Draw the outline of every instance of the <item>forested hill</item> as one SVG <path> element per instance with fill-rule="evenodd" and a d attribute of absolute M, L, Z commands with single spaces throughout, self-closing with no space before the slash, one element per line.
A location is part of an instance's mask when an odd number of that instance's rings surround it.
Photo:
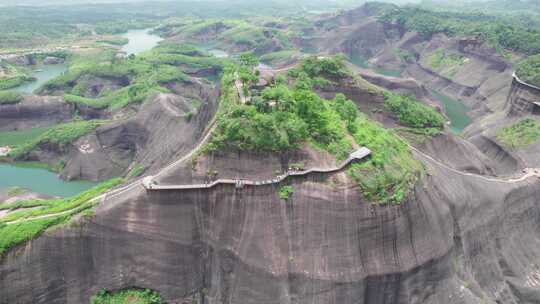
<path fill-rule="evenodd" d="M 386 22 L 399 23 L 408 31 L 413 31 L 418 32 L 427 38 L 437 33 L 442 33 L 452 36 L 474 36 L 479 37 L 498 48 L 519 52 L 529 55 L 540 53 L 540 23 L 536 20 L 531 19 L 523 16 L 517 17 L 510 15 L 487 14 L 480 11 L 465 12 L 449 11 L 437 11 L 425 9 L 421 7 L 413 7 L 407 6 L 393 9 L 388 11 L 380 17 L 381 21 Z"/>

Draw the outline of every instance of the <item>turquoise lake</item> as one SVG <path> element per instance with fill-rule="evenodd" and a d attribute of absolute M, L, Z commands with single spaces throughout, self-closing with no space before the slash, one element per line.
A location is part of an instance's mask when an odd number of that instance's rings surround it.
<path fill-rule="evenodd" d="M 14 187 L 20 187 L 28 189 L 34 192 L 55 196 L 64 197 L 69 197 L 91 188 L 96 185 L 96 183 L 87 181 L 79 181 L 67 182 L 58 178 L 57 174 L 42 168 L 28 167 L 23 164 L 0 164 L 0 189 L 4 189 Z"/>
<path fill-rule="evenodd" d="M 30 94 L 40 87 L 48 81 L 58 76 L 67 71 L 67 65 L 63 64 L 52 64 L 50 65 L 41 65 L 33 67 L 34 71 L 31 75 L 37 79 L 34 81 L 28 82 L 20 86 L 13 89 L 15 91 L 23 93 Z"/>
<path fill-rule="evenodd" d="M 434 97 L 443 104 L 446 114 L 451 121 L 450 128 L 454 133 L 459 134 L 471 123 L 471 119 L 468 113 L 470 109 L 462 102 L 458 100 L 453 99 L 447 96 L 436 91 L 432 90 L 431 92 Z"/>
<path fill-rule="evenodd" d="M 164 39 L 156 35 L 150 33 L 151 30 L 147 29 L 143 29 L 141 30 L 130 30 L 121 37 L 126 38 L 130 41 L 122 47 L 121 51 L 126 53 L 128 55 L 132 54 L 136 55 L 151 49 L 158 45 L 159 42 Z"/>

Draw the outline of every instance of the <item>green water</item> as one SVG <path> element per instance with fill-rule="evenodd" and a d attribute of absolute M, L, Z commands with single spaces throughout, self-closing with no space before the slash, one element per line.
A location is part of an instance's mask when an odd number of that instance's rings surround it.
<path fill-rule="evenodd" d="M 451 122 L 450 127 L 451 131 L 457 134 L 461 133 L 471 122 L 471 118 L 467 114 L 470 110 L 465 104 L 458 100 L 455 100 L 447 96 L 436 91 L 432 91 L 432 95 L 443 104 L 446 113 Z M 349 61 L 359 67 L 368 69 L 369 65 L 367 60 L 361 56 L 350 56 Z M 384 76 L 397 77 L 402 77 L 402 72 L 400 71 L 388 70 L 380 68 L 376 68 L 371 70 Z"/>
<path fill-rule="evenodd" d="M 384 69 L 382 68 L 370 68 L 369 64 L 367 59 L 360 55 L 349 56 L 349 61 L 360 68 L 369 69 L 378 74 L 391 77 L 401 77 L 402 75 L 402 71 Z"/>
<path fill-rule="evenodd" d="M 373 69 L 374 72 L 382 75 L 392 77 L 401 77 L 402 75 L 402 71 L 390 70 L 385 69 L 381 68 L 377 68 Z"/>
<path fill-rule="evenodd" d="M 467 114 L 470 109 L 463 103 L 461 101 L 455 100 L 447 96 L 436 91 L 432 90 L 431 92 L 434 97 L 444 105 L 445 111 L 451 122 L 450 128 L 453 132 L 458 134 L 462 132 L 471 122 L 471 118 Z"/>
<path fill-rule="evenodd" d="M 20 187 L 28 189 L 34 192 L 56 196 L 65 197 L 69 197 L 91 188 L 96 185 L 96 183 L 85 181 L 79 181 L 67 182 L 58 178 L 56 174 L 45 169 L 32 166 L 27 166 L 27 164 L 22 163 L 20 164 L 0 164 L 0 189 L 4 189 L 14 187 Z"/>
<path fill-rule="evenodd" d="M 149 29 L 145 29 L 141 30 L 130 30 L 126 33 L 121 36 L 130 40 L 127 44 L 122 47 L 121 51 L 125 52 L 128 56 L 132 54 L 136 55 L 151 49 L 158 45 L 159 42 L 163 40 L 162 38 L 156 35 L 151 34 Z"/>
<path fill-rule="evenodd" d="M 317 48 L 313 47 L 305 47 L 300 49 L 301 52 L 307 54 L 315 54 L 319 53 L 319 50 Z"/>
<path fill-rule="evenodd" d="M 67 71 L 67 66 L 64 64 L 52 64 L 50 65 L 42 65 L 36 66 L 32 76 L 37 79 L 34 81 L 28 82 L 20 86 L 13 89 L 13 90 L 18 92 L 30 94 L 43 85 L 43 84 Z"/>
<path fill-rule="evenodd" d="M 362 56 L 358 55 L 354 55 L 354 56 L 349 57 L 349 61 L 355 65 L 362 68 L 368 69 L 369 67 L 368 60 L 366 59 Z"/>

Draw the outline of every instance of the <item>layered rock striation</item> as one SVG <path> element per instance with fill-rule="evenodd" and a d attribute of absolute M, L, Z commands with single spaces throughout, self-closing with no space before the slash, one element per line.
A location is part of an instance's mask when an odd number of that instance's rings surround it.
<path fill-rule="evenodd" d="M 535 198 L 540 196 L 540 182 L 533 178 L 517 182 L 495 181 L 463 173 L 418 154 L 427 166 L 428 173 L 406 202 L 398 206 L 373 206 L 366 202 L 344 172 L 290 180 L 294 192 L 288 201 L 280 200 L 276 186 L 237 189 L 233 186 L 218 186 L 213 189 L 146 193 L 141 186 L 110 197 L 101 205 L 92 219 L 67 225 L 8 253 L 0 264 L 0 303 L 87 303 L 91 295 L 102 289 L 119 289 L 134 286 L 158 290 L 169 303 L 373 303 L 379 304 L 414 303 L 534 303 L 538 291 L 535 278 L 540 257 L 538 253 L 540 212 Z M 257 167 L 253 166 L 252 175 L 257 175 Z M 215 165 L 224 163 L 213 159 Z"/>
<path fill-rule="evenodd" d="M 527 83 L 523 81 L 514 73 L 513 77 L 512 86 L 507 100 L 508 114 L 511 116 L 521 116 L 531 114 L 540 115 L 540 87 L 535 86 Z"/>

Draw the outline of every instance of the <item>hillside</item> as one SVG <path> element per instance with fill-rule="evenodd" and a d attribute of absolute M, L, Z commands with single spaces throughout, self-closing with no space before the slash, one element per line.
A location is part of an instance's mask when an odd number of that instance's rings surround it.
<path fill-rule="evenodd" d="M 536 10 L 524 2 L 503 14 L 507 1 L 490 2 L 490 10 L 477 11 L 480 5 L 454 2 L 436 7 L 438 1 L 424 1 L 420 6 L 370 2 L 353 9 L 351 1 L 296 3 L 281 1 L 255 4 L 244 1 L 224 2 L 127 3 L 105 4 L 68 4 L 62 18 L 54 19 L 60 6 L 0 8 L 0 24 L 10 24 L 14 31 L 0 31 L 0 170 L 8 166 L 15 178 L 20 169 L 53 171 L 57 183 L 86 182 L 90 185 L 71 197 L 52 196 L 18 186 L 0 189 L 0 303 L 242 304 L 246 303 L 395 304 L 535 304 L 540 297 L 538 201 L 540 194 L 540 98 L 538 56 L 539 25 L 518 18 Z M 38 78 L 52 66 L 64 68 L 46 80 Z M 33 21 L 25 16 L 32 10 L 45 12 Z M 36 83 L 37 90 L 25 90 L 25 85 Z M 129 51 L 133 44 L 145 46 Z M 11 22 L 16 15 L 22 22 Z"/>

